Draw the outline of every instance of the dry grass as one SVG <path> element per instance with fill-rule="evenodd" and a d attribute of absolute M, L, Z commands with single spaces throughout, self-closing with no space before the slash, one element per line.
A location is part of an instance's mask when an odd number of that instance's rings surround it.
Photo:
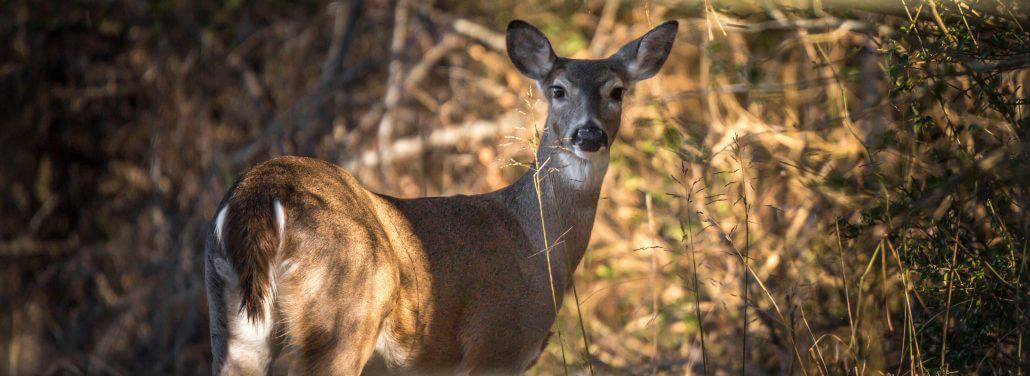
<path fill-rule="evenodd" d="M 3 285 L 0 289 L 0 369 L 5 373 L 206 373 L 208 347 L 199 258 L 208 220 L 231 179 L 245 167 L 275 154 L 312 155 L 345 165 L 373 189 L 405 197 L 482 192 L 502 187 L 525 170 L 534 128 L 542 123 L 543 105 L 499 50 L 497 33 L 510 18 L 520 17 L 544 28 L 561 55 L 603 57 L 663 19 L 681 19 L 680 36 L 663 72 L 629 94 L 589 247 L 556 325 L 564 340 L 553 341 L 532 373 L 657 373 L 852 374 L 1002 371 L 1025 365 L 1027 193 L 1027 65 L 1003 65 L 1026 54 L 1026 43 L 991 47 L 990 42 L 1017 25 L 942 8 L 928 20 L 861 13 L 846 19 L 769 9 L 746 17 L 726 13 L 718 1 L 698 9 L 651 2 L 590 1 L 561 4 L 532 0 L 484 5 L 459 4 L 411 5 L 404 41 L 393 40 L 393 3 L 366 3 L 348 41 L 348 4 L 188 4 L 36 6 L 8 3 L 0 28 L 12 43 L 0 49 L 0 88 L 10 96 L 0 107 L 6 125 L 0 143 L 11 156 L 0 171 L 0 230 Z M 957 59 L 972 46 L 997 53 L 992 59 Z M 336 58 L 329 46 L 345 46 Z"/>

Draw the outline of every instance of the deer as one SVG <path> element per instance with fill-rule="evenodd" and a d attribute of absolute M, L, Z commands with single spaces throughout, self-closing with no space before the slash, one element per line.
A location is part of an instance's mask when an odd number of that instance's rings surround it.
<path fill-rule="evenodd" d="M 375 355 L 387 372 L 407 374 L 520 374 L 532 366 L 545 348 L 565 294 L 588 245 L 612 144 L 619 131 L 624 94 L 636 83 L 657 74 L 669 55 L 679 26 L 674 20 L 661 24 L 604 59 L 588 60 L 558 57 L 544 34 L 528 23 L 517 19 L 509 23 L 505 37 L 508 57 L 519 72 L 535 82 L 547 104 L 547 116 L 539 138 L 535 164 L 508 187 L 484 194 L 404 199 L 371 192 L 341 167 L 311 157 L 279 156 L 256 165 L 239 176 L 219 203 L 205 248 L 205 283 L 209 310 L 213 373 L 220 375 L 272 373 L 277 357 L 289 355 L 289 370 L 306 374 L 361 375 Z"/>

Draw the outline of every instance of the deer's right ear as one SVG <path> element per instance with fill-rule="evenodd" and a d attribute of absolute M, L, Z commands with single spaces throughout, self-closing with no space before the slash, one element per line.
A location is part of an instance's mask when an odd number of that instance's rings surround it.
<path fill-rule="evenodd" d="M 521 20 L 514 20 L 507 26 L 506 39 L 507 51 L 510 59 L 518 70 L 528 77 L 538 81 L 544 78 L 554 67 L 557 58 L 547 38 L 537 29 L 531 25 Z"/>

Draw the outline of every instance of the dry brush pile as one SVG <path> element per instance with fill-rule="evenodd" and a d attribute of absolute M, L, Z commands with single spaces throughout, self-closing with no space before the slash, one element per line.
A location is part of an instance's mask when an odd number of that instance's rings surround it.
<path fill-rule="evenodd" d="M 590 249 L 576 274 L 578 297 L 568 296 L 557 326 L 566 341 L 553 340 L 533 373 L 675 373 L 842 374 L 980 372 L 1026 369 L 1027 197 L 1027 57 L 1026 8 L 1002 2 L 970 6 L 916 1 L 890 8 L 876 1 L 851 11 L 831 0 L 824 9 L 792 9 L 784 1 L 742 2 L 504 1 L 493 4 L 350 1 L 327 3 L 115 3 L 75 5 L 4 3 L 0 31 L 11 42 L 0 49 L 1 146 L 9 157 L 0 170 L 0 270 L 6 282 L 0 286 L 0 367 L 5 373 L 66 371 L 90 373 L 206 373 L 208 346 L 199 254 L 213 209 L 235 175 L 252 164 L 279 153 L 316 156 L 345 166 L 377 191 L 405 197 L 482 192 L 502 187 L 523 172 L 545 105 L 507 61 L 501 30 L 514 17 L 542 26 L 562 56 L 602 57 L 664 19 L 681 19 L 679 39 L 662 73 L 630 93 L 599 208 Z"/>

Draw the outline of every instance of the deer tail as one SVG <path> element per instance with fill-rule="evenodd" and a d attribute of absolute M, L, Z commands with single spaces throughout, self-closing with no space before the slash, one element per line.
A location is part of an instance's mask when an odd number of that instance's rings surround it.
<path fill-rule="evenodd" d="M 225 203 L 220 210 L 215 223 L 215 235 L 238 279 L 240 298 L 240 312 L 245 312 L 251 319 L 265 317 L 266 301 L 274 297 L 276 288 L 273 271 L 273 265 L 285 241 L 286 212 L 281 202 L 267 191 L 244 190 L 235 192 Z"/>

